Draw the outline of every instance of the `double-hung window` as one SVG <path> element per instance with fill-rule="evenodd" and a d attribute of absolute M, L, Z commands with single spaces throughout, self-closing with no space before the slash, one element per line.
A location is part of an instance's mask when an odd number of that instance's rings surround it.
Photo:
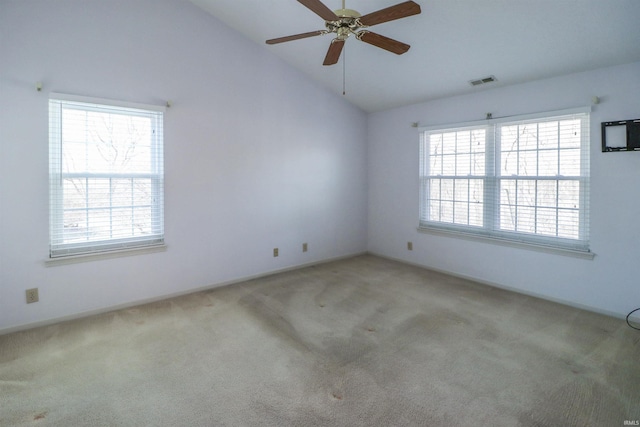
<path fill-rule="evenodd" d="M 161 107 L 145 106 L 52 94 L 49 103 L 50 173 L 50 258 L 133 248 L 164 244 L 163 190 L 164 186 L 163 157 L 163 111 Z"/>
<path fill-rule="evenodd" d="M 589 252 L 589 110 L 573 110 L 532 116 L 489 120 L 485 122 L 456 126 L 426 128 L 422 133 L 420 159 L 420 228 L 470 234 L 507 241 L 518 242 L 583 252 Z"/>

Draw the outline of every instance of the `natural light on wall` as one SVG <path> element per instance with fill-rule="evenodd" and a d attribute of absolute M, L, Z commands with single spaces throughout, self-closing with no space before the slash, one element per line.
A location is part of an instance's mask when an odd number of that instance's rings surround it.
<path fill-rule="evenodd" d="M 488 120 L 481 123 L 425 129 L 422 133 L 421 150 L 420 228 L 464 233 L 504 240 L 588 252 L 589 162 L 589 113 L 585 110 L 573 110 L 532 116 Z"/>
<path fill-rule="evenodd" d="M 164 240 L 163 197 L 163 108 L 128 104 L 107 104 L 102 101 L 62 95 L 52 95 L 49 102 L 50 122 L 49 132 L 50 142 L 50 257 L 55 257 L 109 251 L 163 244 Z"/>

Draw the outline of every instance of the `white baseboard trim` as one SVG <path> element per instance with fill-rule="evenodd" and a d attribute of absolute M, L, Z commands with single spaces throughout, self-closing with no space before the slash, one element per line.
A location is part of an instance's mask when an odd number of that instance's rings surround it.
<path fill-rule="evenodd" d="M 551 297 L 546 295 L 528 291 L 494 282 L 481 279 L 471 276 L 439 268 L 408 261 L 403 259 L 397 258 L 374 252 L 368 251 L 367 253 L 371 255 L 432 271 L 475 282 L 484 285 L 509 291 L 552 302 L 579 309 L 624 320 L 626 317 L 626 313 L 624 314 L 600 309 L 596 307 L 581 304 L 568 300 Z"/>
<path fill-rule="evenodd" d="M 91 316 L 115 311 L 182 296 L 232 285 L 285 272 L 297 270 L 316 265 L 319 265 L 367 254 L 366 250 L 351 254 L 328 258 L 279 269 L 272 270 L 262 273 L 242 277 L 209 285 L 154 297 L 137 300 L 106 307 L 74 313 L 69 315 L 61 316 L 30 323 L 0 329 L 0 335 L 4 335 L 12 333 L 59 323 Z"/>

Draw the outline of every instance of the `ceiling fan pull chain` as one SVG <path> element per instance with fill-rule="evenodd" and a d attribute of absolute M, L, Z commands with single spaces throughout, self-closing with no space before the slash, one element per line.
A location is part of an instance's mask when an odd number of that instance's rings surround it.
<path fill-rule="evenodd" d="M 347 95 L 346 94 L 346 49 L 346 45 L 343 51 L 343 96 Z"/>

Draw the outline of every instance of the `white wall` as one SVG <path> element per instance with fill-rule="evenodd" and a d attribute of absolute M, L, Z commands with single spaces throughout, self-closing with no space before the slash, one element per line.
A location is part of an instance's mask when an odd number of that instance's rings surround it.
<path fill-rule="evenodd" d="M 0 0 L 0 332 L 39 322 L 192 290 L 308 263 L 366 251 L 367 182 L 366 169 L 366 114 L 331 94 L 263 49 L 183 0 Z M 45 266 L 48 250 L 48 92 L 58 92 L 152 104 L 174 101 L 165 118 L 166 252 L 58 266 Z M 39 287 L 40 303 L 26 305 L 25 288 Z M 302 242 L 309 243 L 309 253 L 301 253 Z M 273 247 L 280 247 L 280 257 L 272 258 Z M 34 90 L 37 81 L 43 81 L 43 92 Z"/>
<path fill-rule="evenodd" d="M 640 62 L 514 86 L 481 91 L 467 96 L 454 97 L 369 115 L 369 209 L 368 248 L 371 252 L 472 278 L 535 295 L 621 316 L 640 305 L 640 182 L 640 152 L 601 153 L 600 125 L 602 121 L 640 118 Z M 497 117 L 555 110 L 590 105 L 592 96 L 600 97 L 601 103 L 593 107 L 591 118 L 591 247 L 596 259 L 588 260 L 417 232 L 418 216 L 418 155 L 419 141 L 418 130 L 410 126 L 413 121 L 423 126 L 481 120 L 490 112 Z M 414 251 L 407 251 L 406 241 L 413 241 Z"/>

